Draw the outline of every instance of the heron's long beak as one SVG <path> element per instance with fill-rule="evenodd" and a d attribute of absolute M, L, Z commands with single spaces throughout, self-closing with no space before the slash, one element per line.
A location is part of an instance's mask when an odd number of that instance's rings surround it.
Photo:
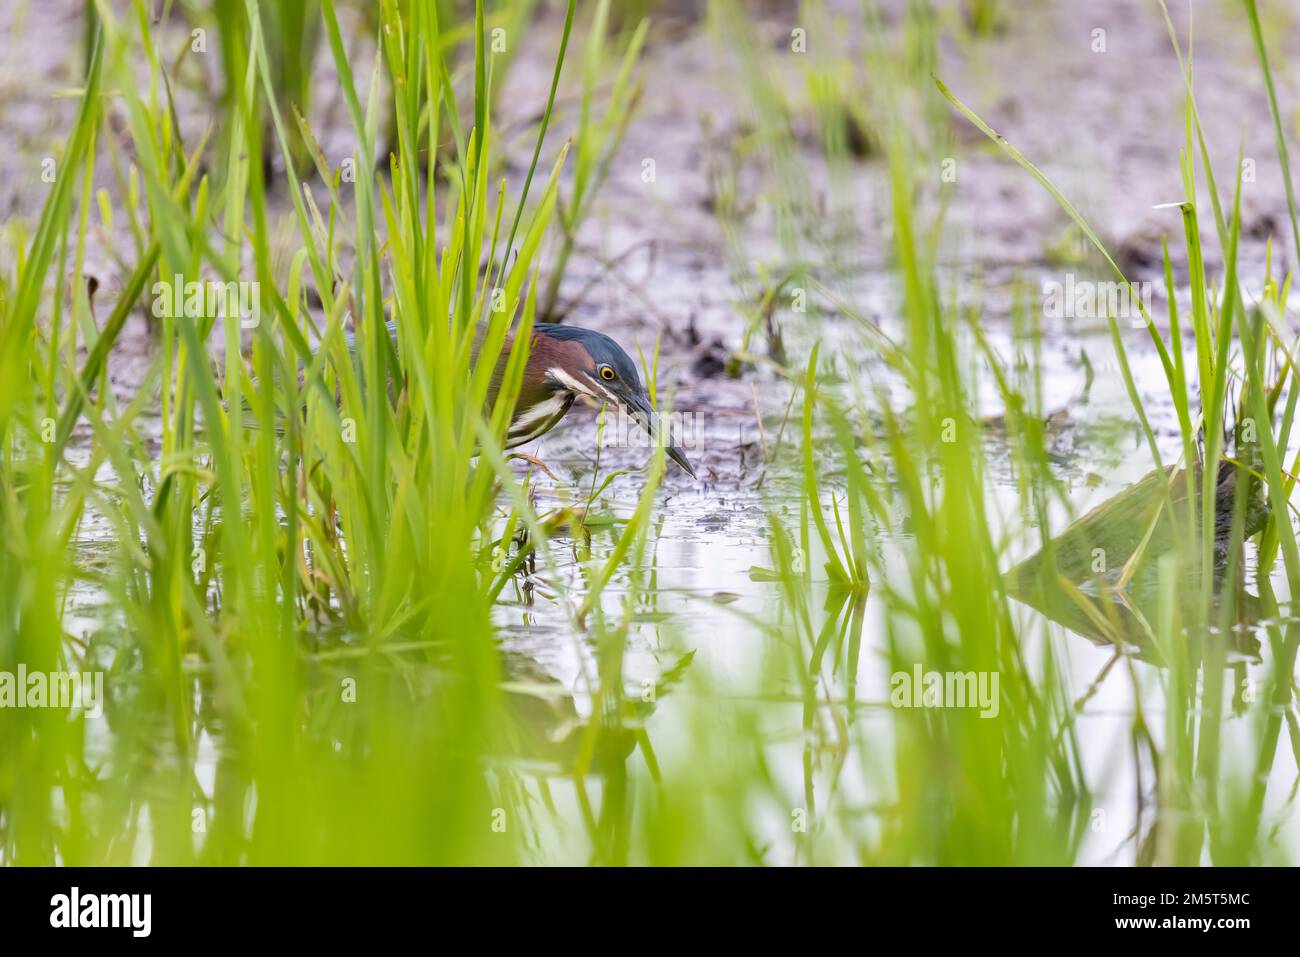
<path fill-rule="evenodd" d="M 661 425 L 660 417 L 644 393 L 629 392 L 620 393 L 619 397 L 625 409 L 651 437 L 654 441 L 666 443 L 672 438 Z M 683 451 L 676 446 L 666 444 L 666 454 L 693 478 L 698 477 Z"/>

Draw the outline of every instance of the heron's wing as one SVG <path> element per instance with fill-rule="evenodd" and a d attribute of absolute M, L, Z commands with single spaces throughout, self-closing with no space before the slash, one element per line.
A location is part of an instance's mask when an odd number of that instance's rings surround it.
<path fill-rule="evenodd" d="M 514 333 L 507 333 L 504 337 L 500 352 L 492 370 L 485 399 L 484 413 L 489 415 L 495 405 L 504 379 L 514 342 Z M 486 335 L 486 325 L 480 324 L 477 328 L 471 348 L 471 358 L 473 366 L 477 367 L 482 343 Z M 526 374 L 516 404 L 517 408 L 531 406 L 532 386 Z"/>

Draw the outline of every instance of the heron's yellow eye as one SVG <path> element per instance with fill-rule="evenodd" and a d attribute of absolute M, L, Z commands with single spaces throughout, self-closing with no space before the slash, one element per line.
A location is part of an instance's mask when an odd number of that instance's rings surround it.
<path fill-rule="evenodd" d="M 607 381 L 612 381 L 617 377 L 611 366 L 606 365 L 601 367 L 599 371 L 602 378 Z"/>

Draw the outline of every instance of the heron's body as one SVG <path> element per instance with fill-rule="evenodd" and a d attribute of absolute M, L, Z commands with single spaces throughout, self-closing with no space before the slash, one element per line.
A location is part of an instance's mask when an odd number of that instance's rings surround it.
<path fill-rule="evenodd" d="M 533 331 L 529 360 L 507 433 L 506 448 L 513 448 L 541 437 L 559 423 L 572 407 L 579 393 L 562 385 L 560 380 L 544 371 L 554 368 L 567 368 L 582 360 L 575 343 L 554 338 L 546 334 L 544 327 Z M 490 383 L 487 404 L 489 408 L 495 404 L 500 386 L 513 346 L 513 336 L 507 336 Z"/>

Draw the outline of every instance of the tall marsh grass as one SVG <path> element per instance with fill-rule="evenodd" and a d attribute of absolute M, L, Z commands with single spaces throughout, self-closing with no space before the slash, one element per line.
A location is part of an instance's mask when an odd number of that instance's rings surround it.
<path fill-rule="evenodd" d="M 562 313 L 559 286 L 644 89 L 640 61 L 653 42 L 654 5 L 555 6 L 557 44 L 544 113 L 528 128 L 526 175 L 505 178 L 499 90 L 533 6 L 382 1 L 364 13 L 339 3 L 218 2 L 210 12 L 225 86 L 199 136 L 183 134 L 177 63 L 206 9 L 90 2 L 84 87 L 35 231 L 13 224 L 0 295 L 0 671 L 105 671 L 104 717 L 47 708 L 0 709 L 0 862 L 11 864 L 653 863 L 1073 864 L 1117 853 L 1142 864 L 1242 864 L 1293 860 L 1274 772 L 1300 750 L 1292 684 L 1298 640 L 1287 597 L 1300 589 L 1300 548 L 1291 519 L 1297 340 L 1288 330 L 1289 276 L 1272 277 L 1252 296 L 1238 282 L 1242 184 L 1216 182 L 1180 38 L 1168 28 L 1186 79 L 1182 193 L 1164 261 L 1169 313 L 1143 312 L 1142 342 L 1110 316 L 1107 336 L 1151 469 L 1171 466 L 1118 578 L 1064 576 L 1059 519 L 1076 508 L 1047 438 L 1042 319 L 1022 296 L 1011 311 L 1010 355 L 995 345 L 986 316 L 951 294 L 939 254 L 947 200 L 922 179 L 952 147 L 951 120 L 971 123 L 1050 194 L 1122 284 L 1130 281 L 1068 197 L 937 77 L 942 22 L 927 2 L 907 5 L 900 44 L 874 43 L 854 62 L 801 66 L 804 97 L 786 96 L 764 45 L 732 1 L 713 5 L 712 34 L 748 82 L 752 128 L 734 158 L 761 163 L 782 260 L 751 274 L 742 211 L 718 207 L 735 280 L 747 294 L 741 370 L 786 389 L 779 438 L 762 444 L 772 479 L 741 490 L 766 513 L 763 609 L 732 607 L 748 666 L 728 673 L 701 663 L 711 637 L 667 612 L 658 548 L 665 510 L 662 448 L 637 472 L 595 473 L 568 507 L 543 508 L 533 477 L 499 450 L 528 349 L 512 349 L 496 406 L 483 408 L 507 333 L 527 344 L 533 322 Z M 847 182 L 867 159 L 886 193 L 896 314 L 877 324 L 855 300 L 845 255 L 808 203 L 812 179 L 792 125 L 801 109 L 812 117 L 830 182 Z M 1007 571 L 1026 542 L 1045 550 L 1037 581 L 1116 651 L 1098 679 L 1126 685 L 1123 740 L 1098 752 L 1063 631 L 1025 605 Z M 138 389 L 119 396 L 108 373 L 128 320 L 174 280 L 256 284 L 256 316 L 163 315 Z M 553 586 L 549 599 L 580 653 L 583 693 L 541 676 L 504 641 L 498 610 Z M 989 711 L 891 706 L 891 677 L 914 669 L 999 676 Z M 1161 441 L 1131 358 L 1154 350 L 1174 407 L 1178 442 Z M 1255 3 L 1243 3 L 1273 114 L 1297 259 L 1300 251 L 1285 132 Z M 336 83 L 352 154 L 327 157 L 311 119 L 324 72 Z M 121 287 L 95 296 L 85 274 L 92 227 L 120 238 Z M 1230 642 L 1247 612 L 1232 581 L 1251 565 L 1262 663 L 1242 662 Z M 1136 768 L 1132 834 L 1107 831 L 1112 776 Z M 1005 4 L 964 4 L 971 36 L 1006 28 Z M 550 132 L 563 80 L 578 93 L 567 142 Z M 1256 542 L 1245 544 L 1249 495 L 1267 500 L 1271 518 Z M 634 677 L 628 660 L 650 633 L 659 671 Z M 594 505 L 618 478 L 630 507 L 611 518 Z M 1243 476 L 1230 503 L 1214 496 L 1222 460 Z M 1212 197 L 1213 235 L 1203 236 L 1198 184 Z M 749 349 L 761 326 L 774 345 L 760 364 Z M 978 395 L 990 382 L 1002 413 L 992 421 Z M 811 296 L 807 315 L 785 308 L 794 287 Z M 1155 548 L 1161 521 L 1172 525 L 1176 548 Z M 831 23 L 822 4 L 808 4 L 809 23 Z M 859 67 L 876 85 L 858 96 Z M 512 39 L 494 54 L 495 27 Z"/>

